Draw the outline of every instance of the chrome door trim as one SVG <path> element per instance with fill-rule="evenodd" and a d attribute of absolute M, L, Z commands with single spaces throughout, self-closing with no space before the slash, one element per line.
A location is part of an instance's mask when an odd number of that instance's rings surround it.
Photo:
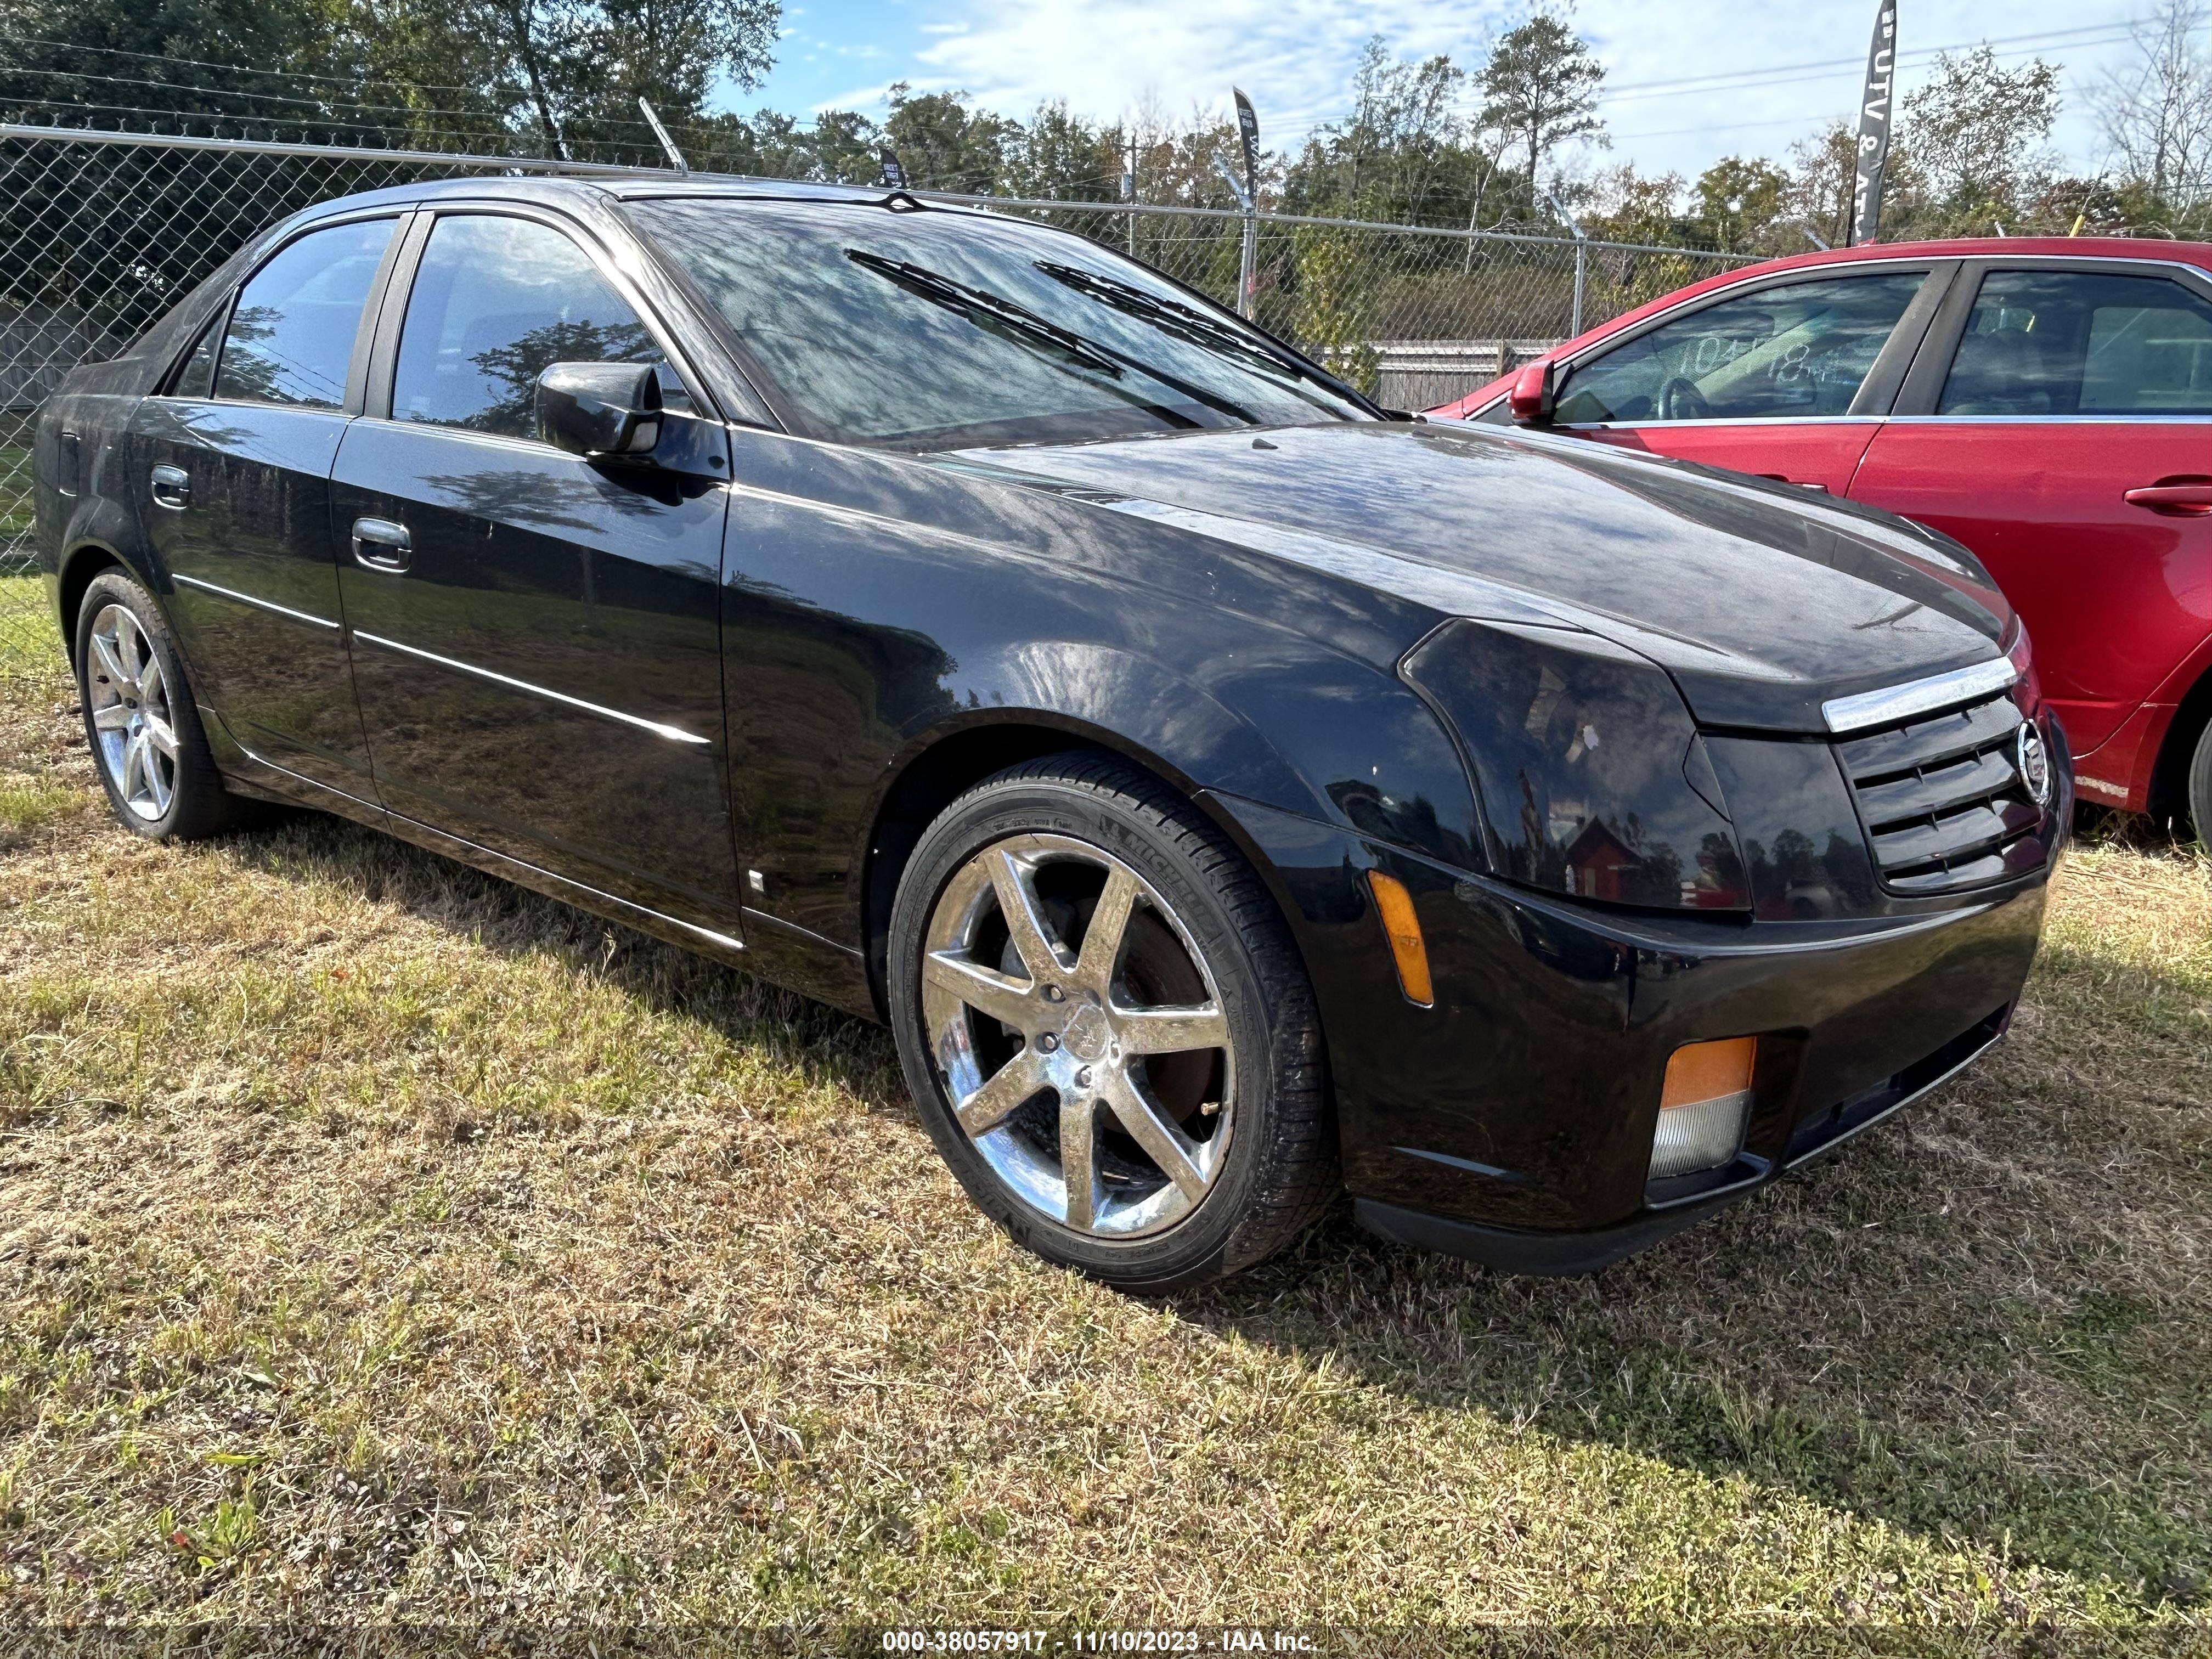
<path fill-rule="evenodd" d="M 1890 725 L 1927 713 L 1983 696 L 2008 688 L 2020 678 L 2018 669 L 2008 658 L 2001 657 L 1960 669 L 1863 694 L 1825 701 L 1820 708 L 1830 732 L 1841 734 Z"/>
<path fill-rule="evenodd" d="M 2096 415 L 2064 414 L 2023 416 L 1970 415 L 1924 415 L 1893 416 L 1887 417 L 1892 423 L 1979 425 L 2083 425 L 2100 424 L 2212 425 L 2212 410 L 2202 413 L 2179 414 Z"/>
<path fill-rule="evenodd" d="M 185 584 L 236 602 L 320 628 L 338 630 L 341 623 L 225 587 L 185 574 L 172 572 L 172 582 Z"/>
<path fill-rule="evenodd" d="M 1875 415 L 1843 415 L 1822 416 L 1775 416 L 1735 418 L 1717 417 L 1664 421 L 1656 419 L 1603 422 L 1556 422 L 1553 429 L 1564 431 L 1639 430 L 1661 425 L 1670 430 L 1717 427 L 1780 427 L 1798 428 L 1839 425 L 1880 425 L 1891 417 Z"/>
<path fill-rule="evenodd" d="M 354 640 L 383 647 L 531 694 L 641 729 L 672 741 L 702 745 L 711 744 L 711 738 L 693 734 L 671 726 L 592 702 L 473 665 L 356 629 L 351 634 Z"/>

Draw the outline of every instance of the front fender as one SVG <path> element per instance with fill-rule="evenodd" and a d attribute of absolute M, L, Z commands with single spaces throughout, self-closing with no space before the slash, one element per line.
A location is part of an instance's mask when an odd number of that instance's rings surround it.
<path fill-rule="evenodd" d="M 1389 840 L 1462 866 L 1479 854 L 1473 794 L 1455 748 L 1436 717 L 1395 675 L 1396 659 L 1433 621 L 1407 607 L 1377 623 L 1351 584 L 1231 549 L 1200 545 L 1182 532 L 896 461 L 755 439 L 738 450 L 746 483 L 733 494 L 723 575 L 723 633 L 733 817 L 742 859 L 763 875 L 754 899 L 775 917 L 855 949 L 866 939 L 864 884 L 875 823 L 907 771 L 945 743 L 981 726 L 1024 726 L 1118 748 L 1194 793 L 1213 791 Z"/>

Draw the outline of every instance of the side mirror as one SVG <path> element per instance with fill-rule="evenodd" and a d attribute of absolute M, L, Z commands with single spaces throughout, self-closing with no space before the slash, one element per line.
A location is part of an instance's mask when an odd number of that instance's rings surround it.
<path fill-rule="evenodd" d="M 662 403 L 656 368 L 653 365 L 621 362 L 557 362 L 546 367 L 537 378 L 534 394 L 535 422 L 539 439 L 562 450 L 592 459 L 648 456 L 659 441 L 662 426 Z"/>
<path fill-rule="evenodd" d="M 1527 364 L 1518 372 L 1509 395 L 1509 410 L 1512 421 L 1519 426 L 1547 426 L 1553 418 L 1555 402 L 1553 365 L 1547 360 Z"/>

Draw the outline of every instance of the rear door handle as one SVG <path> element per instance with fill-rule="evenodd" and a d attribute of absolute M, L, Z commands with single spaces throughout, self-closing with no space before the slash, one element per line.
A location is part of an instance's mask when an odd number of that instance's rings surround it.
<path fill-rule="evenodd" d="M 151 495 L 155 504 L 165 508 L 181 511 L 188 506 L 191 494 L 191 477 L 185 470 L 173 465 L 155 465 L 151 471 Z"/>
<path fill-rule="evenodd" d="M 2176 478 L 2163 480 L 2155 484 L 2126 490 L 2123 499 L 2129 504 L 2168 516 L 2193 517 L 2212 516 L 2212 478 Z"/>
<path fill-rule="evenodd" d="M 1791 484 L 1796 487 L 1817 493 L 1826 494 L 1831 493 L 1824 482 L 1797 480 L 1780 473 L 1763 473 L 1756 476 L 1770 480 Z"/>
<path fill-rule="evenodd" d="M 389 573 L 405 572 L 411 562 L 411 539 L 406 526 L 374 517 L 362 517 L 356 520 L 351 529 L 351 548 L 356 562 L 368 568 Z"/>

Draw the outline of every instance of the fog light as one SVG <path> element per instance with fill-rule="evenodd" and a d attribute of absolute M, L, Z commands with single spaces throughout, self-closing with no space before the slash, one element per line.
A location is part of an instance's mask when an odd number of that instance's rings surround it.
<path fill-rule="evenodd" d="M 1751 1105 L 1756 1038 L 1744 1037 L 1686 1045 L 1674 1052 L 1668 1065 L 1650 1170 L 1650 1178 L 1661 1179 L 1718 1167 L 1729 1162 L 1740 1149 Z"/>

